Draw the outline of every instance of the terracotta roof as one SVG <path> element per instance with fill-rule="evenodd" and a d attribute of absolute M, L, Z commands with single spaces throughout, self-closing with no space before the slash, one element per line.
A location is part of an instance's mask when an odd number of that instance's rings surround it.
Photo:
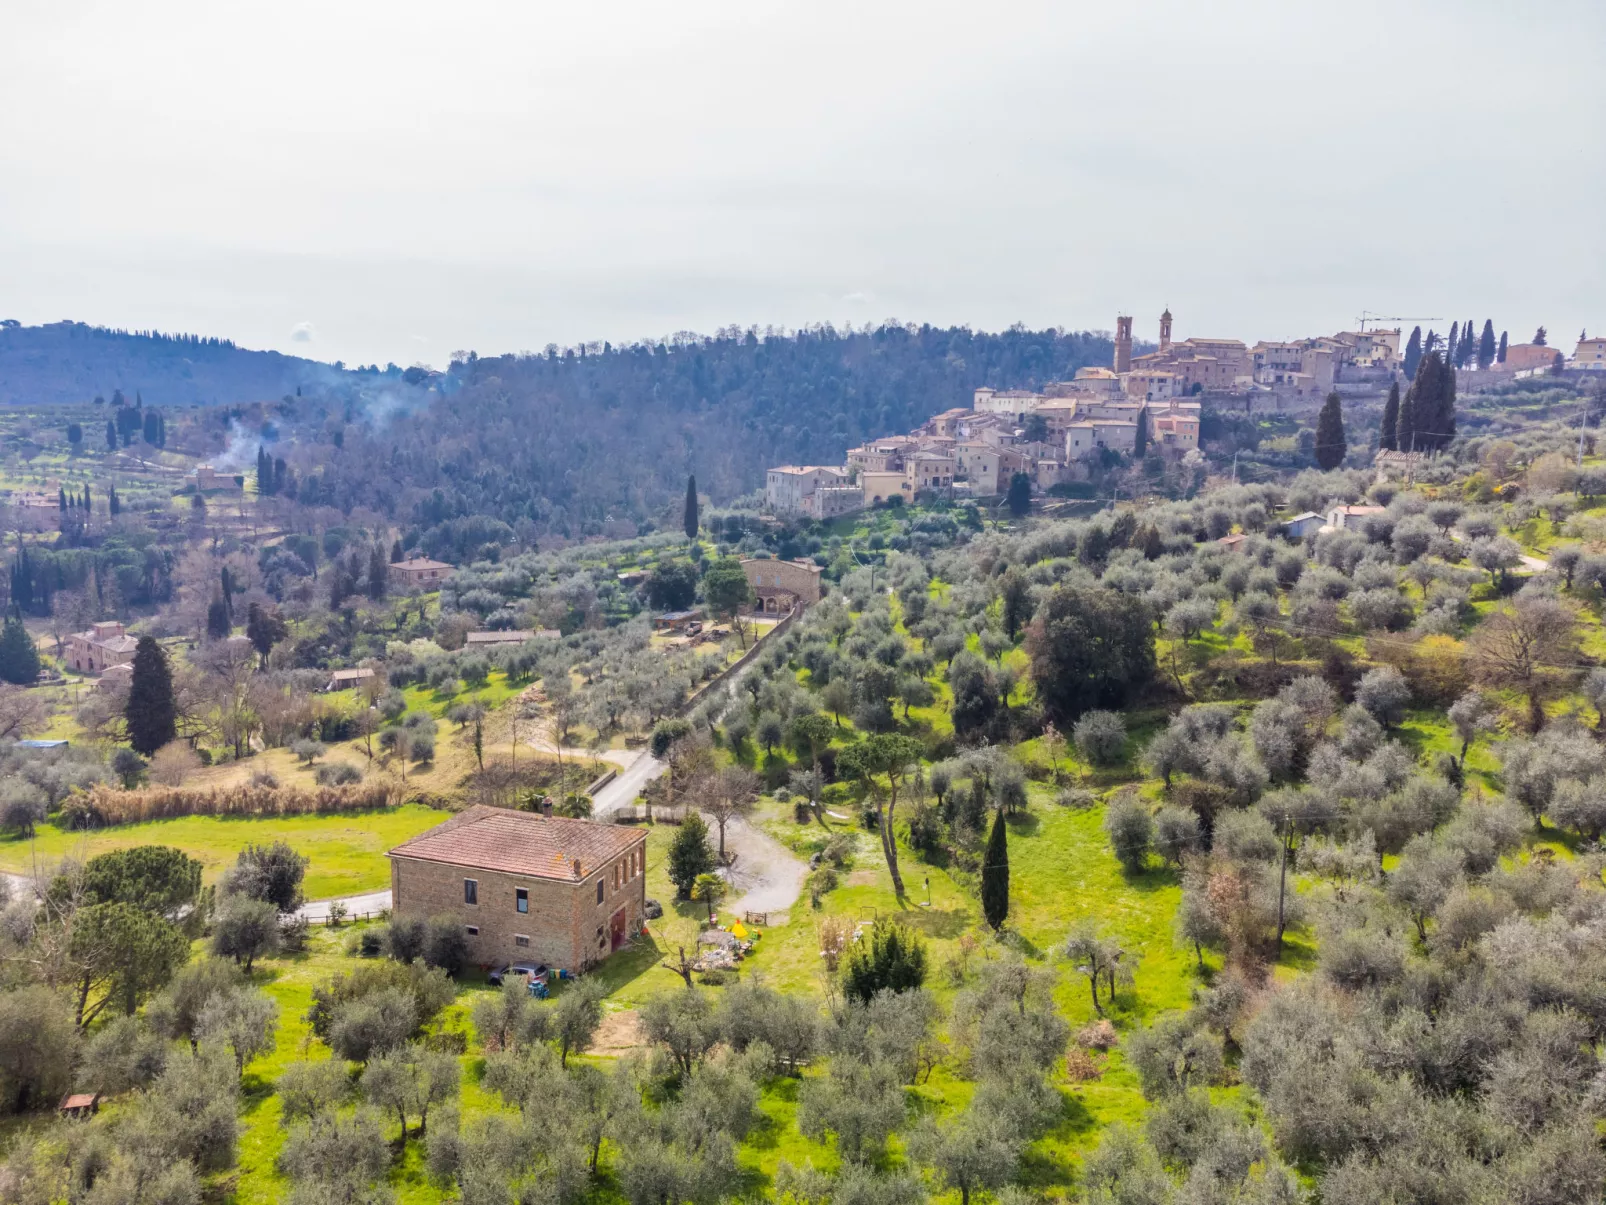
<path fill-rule="evenodd" d="M 553 639 L 561 637 L 561 633 L 554 629 L 540 629 L 535 631 L 525 630 L 506 630 L 469 632 L 466 637 L 466 642 L 470 644 L 516 644 L 540 638 Z"/>
<path fill-rule="evenodd" d="M 389 855 L 492 871 L 563 881 L 577 880 L 646 839 L 641 829 L 477 805 L 391 850 Z"/>
<path fill-rule="evenodd" d="M 453 567 L 449 564 L 422 557 L 417 557 L 394 563 L 391 567 L 405 570 L 444 569 L 451 569 Z"/>

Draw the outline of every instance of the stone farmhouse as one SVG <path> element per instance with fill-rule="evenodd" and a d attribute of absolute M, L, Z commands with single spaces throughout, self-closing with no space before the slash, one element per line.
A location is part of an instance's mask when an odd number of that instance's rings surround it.
<path fill-rule="evenodd" d="M 487 966 L 513 962 L 542 963 L 582 973 L 636 937 L 644 924 L 646 833 L 635 828 L 476 805 L 389 851 L 393 913 L 422 919 L 449 917 L 462 925 L 472 961 Z"/>
<path fill-rule="evenodd" d="M 230 473 L 221 473 L 211 466 L 201 465 L 195 471 L 195 486 L 197 491 L 203 494 L 220 493 L 235 495 L 244 495 L 243 477 Z"/>
<path fill-rule="evenodd" d="M 100 674 L 113 666 L 131 663 L 138 641 L 126 632 L 121 622 L 109 621 L 95 623 L 88 631 L 69 634 L 65 642 L 65 662 L 77 672 Z"/>
<path fill-rule="evenodd" d="M 427 590 L 435 588 L 449 576 L 453 569 L 452 565 L 422 557 L 415 557 L 389 564 L 389 584 L 405 589 L 420 589 Z"/>
<path fill-rule="evenodd" d="M 754 614 L 784 615 L 801 606 L 805 607 L 818 602 L 821 596 L 821 568 L 812 562 L 759 558 L 742 559 L 741 566 L 755 594 Z"/>

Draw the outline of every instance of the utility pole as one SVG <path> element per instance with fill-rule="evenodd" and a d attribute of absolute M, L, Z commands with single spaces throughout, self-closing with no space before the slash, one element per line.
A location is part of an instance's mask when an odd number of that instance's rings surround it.
<path fill-rule="evenodd" d="M 1279 952 L 1283 946 L 1285 923 L 1286 873 L 1292 835 L 1291 818 L 1285 814 L 1280 864 L 1277 941 Z"/>

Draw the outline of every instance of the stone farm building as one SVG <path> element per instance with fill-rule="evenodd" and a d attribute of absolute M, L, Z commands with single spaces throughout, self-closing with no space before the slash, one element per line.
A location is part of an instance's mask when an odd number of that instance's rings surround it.
<path fill-rule="evenodd" d="M 486 966 L 512 962 L 544 962 L 555 968 L 583 971 L 636 937 L 644 922 L 646 833 L 641 829 L 476 805 L 390 851 L 392 907 L 395 914 L 420 918 L 451 917 L 463 924 L 471 960 Z"/>
<path fill-rule="evenodd" d="M 69 634 L 66 641 L 66 662 L 75 671 L 100 674 L 112 666 L 132 662 L 138 640 L 128 634 L 120 621 L 96 622 L 88 631 Z"/>
<path fill-rule="evenodd" d="M 389 567 L 389 578 L 392 585 L 405 589 L 419 588 L 433 589 L 443 582 L 454 568 L 449 564 L 422 557 L 416 557 L 393 563 Z"/>
<path fill-rule="evenodd" d="M 821 568 L 810 562 L 761 558 L 743 559 L 741 566 L 755 594 L 754 613 L 785 615 L 800 606 L 808 606 L 818 602 L 821 596 Z"/>
<path fill-rule="evenodd" d="M 561 639 L 561 632 L 555 629 L 538 629 L 536 630 L 499 630 L 470 632 L 466 636 L 466 646 L 479 646 L 519 645 L 532 640 L 541 639 Z"/>

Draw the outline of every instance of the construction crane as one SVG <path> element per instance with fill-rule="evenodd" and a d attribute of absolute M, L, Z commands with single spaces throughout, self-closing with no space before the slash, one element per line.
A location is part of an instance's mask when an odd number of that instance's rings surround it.
<path fill-rule="evenodd" d="M 1431 322 L 1444 321 L 1440 317 L 1383 316 L 1363 310 L 1362 314 L 1357 319 L 1360 331 L 1364 333 L 1368 323 L 1389 322 Z"/>

